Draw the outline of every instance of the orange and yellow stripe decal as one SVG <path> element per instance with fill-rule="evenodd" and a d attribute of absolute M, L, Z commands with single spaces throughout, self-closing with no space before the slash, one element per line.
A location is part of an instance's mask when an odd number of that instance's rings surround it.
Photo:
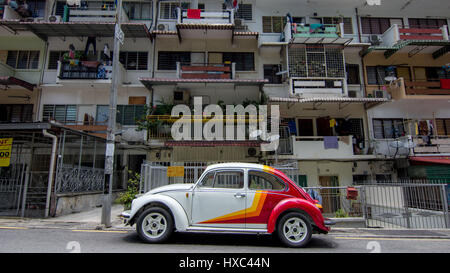
<path fill-rule="evenodd" d="M 228 214 L 208 220 L 201 222 L 201 224 L 213 223 L 217 223 L 227 221 L 241 219 L 245 219 L 245 217 L 252 217 L 259 216 L 263 207 L 267 194 L 267 192 L 263 191 L 257 191 L 253 200 L 251 207 Z"/>

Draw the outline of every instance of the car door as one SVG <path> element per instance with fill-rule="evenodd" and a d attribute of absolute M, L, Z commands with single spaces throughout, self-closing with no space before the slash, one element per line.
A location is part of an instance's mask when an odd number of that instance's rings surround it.
<path fill-rule="evenodd" d="M 197 184 L 193 191 L 193 195 L 191 215 L 191 226 L 233 228 L 245 229 L 245 210 L 246 202 L 245 173 L 243 169 L 230 169 L 228 170 L 213 170 L 208 172 Z"/>
<path fill-rule="evenodd" d="M 271 213 L 274 207 L 282 200 L 292 196 L 286 195 L 287 186 L 284 181 L 275 175 L 265 171 L 257 170 L 249 170 L 247 176 L 248 177 L 246 215 L 246 229 L 267 229 L 267 224 Z"/>

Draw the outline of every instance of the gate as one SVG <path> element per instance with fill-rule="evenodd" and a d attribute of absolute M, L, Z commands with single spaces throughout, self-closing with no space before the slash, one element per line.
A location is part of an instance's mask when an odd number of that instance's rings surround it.
<path fill-rule="evenodd" d="M 143 193 L 147 192 L 155 188 L 171 184 L 182 183 L 195 183 L 201 175 L 206 168 L 207 163 L 203 162 L 187 162 L 183 163 L 171 162 L 151 162 L 145 161 L 141 167 L 141 171 L 140 192 Z M 178 168 L 179 172 L 183 172 L 174 175 L 168 172 L 171 168 Z"/>
<path fill-rule="evenodd" d="M 43 138 L 40 134 L 34 133 L 27 134 L 15 133 L 2 133 L 2 137 L 8 137 L 13 138 L 13 143 L 11 153 L 10 165 L 5 167 L 0 167 L 0 215 L 5 216 L 38 217 L 44 217 L 47 197 L 48 173 L 51 149 L 51 144 L 47 138 Z"/>
<path fill-rule="evenodd" d="M 27 165 L 20 155 L 23 153 L 23 145 L 13 145 L 11 152 L 11 161 L 9 167 L 0 167 L 0 216 L 16 216 L 20 215 L 21 201 L 23 197 L 25 182 L 25 178 L 29 178 L 26 174 Z"/>
<path fill-rule="evenodd" d="M 363 185 L 365 204 L 366 225 L 369 227 L 429 229 L 450 228 L 447 193 L 446 192 L 447 184 L 422 184 L 410 183 L 408 184 L 389 184 Z"/>

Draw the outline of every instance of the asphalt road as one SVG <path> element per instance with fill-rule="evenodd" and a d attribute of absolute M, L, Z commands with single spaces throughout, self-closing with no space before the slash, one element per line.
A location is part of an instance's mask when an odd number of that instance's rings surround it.
<path fill-rule="evenodd" d="M 155 245 L 142 243 L 135 231 L 53 229 L 48 228 L 0 227 L 0 253 L 69 253 L 73 252 L 88 253 L 228 253 L 241 254 L 264 253 L 397 253 L 450 253 L 450 239 L 408 238 L 392 238 L 380 236 L 365 237 L 349 234 L 314 235 L 310 243 L 306 248 L 296 249 L 283 247 L 276 238 L 269 235 L 214 234 L 175 233 L 167 243 Z"/>

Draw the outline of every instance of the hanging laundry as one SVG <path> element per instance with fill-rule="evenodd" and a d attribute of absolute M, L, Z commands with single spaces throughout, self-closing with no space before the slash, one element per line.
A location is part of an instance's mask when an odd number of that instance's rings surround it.
<path fill-rule="evenodd" d="M 330 128 L 331 128 L 335 127 L 337 124 L 336 120 L 335 119 L 331 119 L 329 120 Z"/>
<path fill-rule="evenodd" d="M 324 136 L 324 149 L 338 149 L 339 147 L 338 141 L 338 137 L 334 136 Z"/>
<path fill-rule="evenodd" d="M 224 2 L 226 10 L 230 10 L 233 9 L 233 0 L 225 0 Z"/>
<path fill-rule="evenodd" d="M 187 12 L 187 18 L 190 19 L 200 19 L 201 17 L 201 10 L 199 9 L 188 9 Z"/>

